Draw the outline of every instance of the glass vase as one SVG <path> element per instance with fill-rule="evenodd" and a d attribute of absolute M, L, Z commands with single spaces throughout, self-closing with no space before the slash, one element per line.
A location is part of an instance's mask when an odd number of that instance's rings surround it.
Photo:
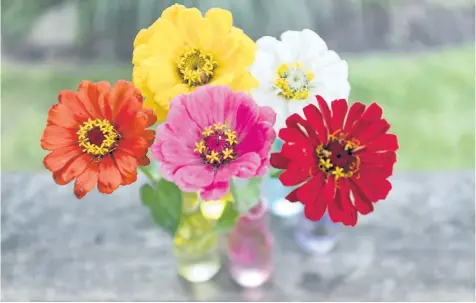
<path fill-rule="evenodd" d="M 303 208 L 302 203 L 291 203 L 284 198 L 295 188 L 291 187 L 286 187 L 282 185 L 281 181 L 277 178 L 268 177 L 263 184 L 263 191 L 266 195 L 267 199 L 269 203 L 270 211 L 275 215 L 281 217 L 289 217 L 294 216 L 302 212 Z M 283 141 L 277 138 L 272 149 L 277 152 L 281 150 L 283 143 Z"/>
<path fill-rule="evenodd" d="M 229 271 L 234 281 L 242 287 L 258 287 L 268 280 L 272 271 L 272 248 L 273 240 L 268 225 L 268 209 L 266 203 L 260 201 L 259 204 L 252 208 L 247 214 L 240 217 L 237 223 L 228 236 L 228 250 L 229 264 L 228 262 Z"/>
<path fill-rule="evenodd" d="M 178 268 L 178 274 L 188 281 L 195 283 L 205 282 L 211 279 L 217 274 L 221 267 L 221 258 L 219 248 L 218 237 L 213 231 L 213 222 L 205 217 L 200 210 L 198 201 L 186 202 L 187 193 L 184 193 L 184 201 L 179 225 L 176 233 L 174 239 L 173 249 Z"/>
<path fill-rule="evenodd" d="M 318 221 L 311 221 L 305 217 L 303 212 L 299 219 L 295 232 L 296 243 L 307 253 L 319 255 L 324 255 L 330 252 L 335 246 L 338 240 L 339 226 L 338 224 L 332 222 L 327 213 Z"/>

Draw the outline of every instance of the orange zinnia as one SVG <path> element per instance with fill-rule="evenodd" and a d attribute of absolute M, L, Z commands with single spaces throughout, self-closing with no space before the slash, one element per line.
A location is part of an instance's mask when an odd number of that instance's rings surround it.
<path fill-rule="evenodd" d="M 108 81 L 93 83 L 89 81 L 82 81 L 79 86 L 78 91 L 64 90 L 59 93 L 58 98 L 59 102 L 51 107 L 48 113 L 47 124 L 41 139 L 41 147 L 46 150 L 51 151 L 43 160 L 44 166 L 53 173 L 53 178 L 58 185 L 65 185 L 76 179 L 74 192 L 78 200 L 82 198 L 97 185 L 98 189 L 101 193 L 110 194 L 121 185 L 127 185 L 137 181 L 137 166 L 147 166 L 150 161 L 146 155 L 155 137 L 155 131 L 146 129 L 156 123 L 156 117 L 151 109 L 142 107 L 142 97 L 139 91 L 129 82 L 120 80 L 112 88 Z"/>

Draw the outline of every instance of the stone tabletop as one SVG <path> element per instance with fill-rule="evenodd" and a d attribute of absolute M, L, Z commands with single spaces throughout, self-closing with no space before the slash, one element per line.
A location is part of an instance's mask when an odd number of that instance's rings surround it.
<path fill-rule="evenodd" d="M 241 289 L 230 280 L 225 267 L 212 281 L 191 286 L 177 277 L 171 249 L 171 240 L 161 231 L 156 228 L 146 209 L 139 203 L 138 190 L 141 180 L 133 186 L 121 189 L 109 196 L 102 196 L 95 192 L 78 201 L 73 196 L 71 186 L 57 187 L 49 174 L 2 174 L 1 193 L 1 299 L 9 301 L 269 301 L 475 301 L 475 295 L 475 190 L 474 171 L 437 173 L 403 173 L 393 176 L 394 189 L 386 201 L 379 202 L 373 214 L 361 218 L 357 227 L 343 229 L 338 246 L 327 256 L 316 257 L 304 254 L 295 246 L 292 236 L 294 221 L 272 218 L 271 227 L 276 238 L 274 254 L 275 269 L 273 278 L 260 289 Z"/>

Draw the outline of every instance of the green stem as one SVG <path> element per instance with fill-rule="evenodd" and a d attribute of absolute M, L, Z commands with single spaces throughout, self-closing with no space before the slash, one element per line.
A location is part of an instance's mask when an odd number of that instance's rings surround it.
<path fill-rule="evenodd" d="M 279 176 L 284 172 L 281 170 L 273 172 L 270 174 L 271 179 L 272 178 L 279 178 Z"/>
<path fill-rule="evenodd" d="M 149 179 L 150 183 L 155 184 L 156 184 L 158 180 L 154 177 L 152 173 L 149 169 L 150 165 L 148 166 L 139 166 L 139 168 L 145 176 Z"/>
<path fill-rule="evenodd" d="M 232 178 L 230 181 L 230 192 L 233 198 L 233 201 L 235 201 L 235 204 L 238 200 L 237 190 L 234 179 Z"/>

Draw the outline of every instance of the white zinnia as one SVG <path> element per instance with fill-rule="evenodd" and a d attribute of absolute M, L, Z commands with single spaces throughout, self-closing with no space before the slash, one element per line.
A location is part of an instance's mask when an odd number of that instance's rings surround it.
<path fill-rule="evenodd" d="M 281 41 L 269 36 L 262 37 L 256 43 L 258 48 L 255 61 L 250 69 L 251 73 L 260 83 L 259 88 L 253 90 L 253 97 L 258 104 L 272 107 L 277 112 L 277 120 L 274 128 L 278 130 L 284 127 L 286 118 L 291 114 L 296 113 L 302 114 L 302 109 L 310 103 L 316 104 L 316 95 L 320 95 L 329 103 L 336 99 L 349 99 L 350 87 L 348 80 L 348 66 L 346 61 L 342 60 L 336 52 L 329 50 L 324 40 L 313 31 L 306 29 L 302 31 L 286 31 L 281 36 Z"/>

